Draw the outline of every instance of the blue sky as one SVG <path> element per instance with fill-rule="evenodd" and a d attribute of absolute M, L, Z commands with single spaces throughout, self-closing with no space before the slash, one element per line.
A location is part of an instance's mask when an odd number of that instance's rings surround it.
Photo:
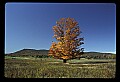
<path fill-rule="evenodd" d="M 70 17 L 75 19 L 79 24 L 82 33 L 80 36 L 80 37 L 84 37 L 84 43 L 81 47 L 85 48 L 85 53 L 86 51 L 105 52 L 112 52 L 116 53 L 116 5 L 113 3 L 6 3 L 5 6 L 5 53 L 11 53 L 25 48 L 34 49 L 38 49 L 36 50 L 43 49 L 49 49 L 53 40 L 54 42 L 55 40 L 53 37 L 53 32 L 52 28 L 55 24 L 56 26 L 56 21 L 63 17 L 65 18 Z"/>

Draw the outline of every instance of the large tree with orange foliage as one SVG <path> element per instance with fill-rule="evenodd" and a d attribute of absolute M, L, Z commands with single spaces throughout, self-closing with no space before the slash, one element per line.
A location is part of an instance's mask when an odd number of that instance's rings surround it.
<path fill-rule="evenodd" d="M 53 26 L 54 36 L 52 37 L 56 38 L 57 42 L 53 42 L 50 48 L 49 53 L 48 55 L 58 59 L 62 59 L 64 64 L 65 63 L 66 63 L 67 60 L 72 59 L 79 57 L 80 57 L 81 54 L 83 54 L 83 49 L 85 48 L 80 48 L 79 46 L 83 44 L 84 44 L 83 41 L 85 39 L 81 38 L 78 38 L 78 37 L 80 34 L 81 33 L 80 28 L 78 25 L 78 22 L 73 18 L 61 18 L 60 20 L 55 23 L 58 25 Z"/>

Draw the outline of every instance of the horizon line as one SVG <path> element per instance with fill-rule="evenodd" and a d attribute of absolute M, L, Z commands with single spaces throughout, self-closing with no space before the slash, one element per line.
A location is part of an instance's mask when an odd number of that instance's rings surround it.
<path fill-rule="evenodd" d="M 25 49 L 38 50 L 50 50 L 48 49 L 44 49 L 46 48 L 42 49 L 29 48 L 22 48 L 24 49 L 20 49 L 12 52 L 4 52 L 4 54 L 8 54 L 12 53 Z M 116 54 L 116 51 L 112 52 L 105 51 L 107 52 L 103 51 L 83 51 L 86 52 L 96 52 L 105 53 L 109 53 Z"/>

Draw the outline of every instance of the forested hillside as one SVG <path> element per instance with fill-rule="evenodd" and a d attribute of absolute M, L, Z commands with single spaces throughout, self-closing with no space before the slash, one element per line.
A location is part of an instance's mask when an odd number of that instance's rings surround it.
<path fill-rule="evenodd" d="M 28 56 L 37 57 L 48 57 L 48 54 L 49 50 L 42 50 L 28 49 L 22 49 L 22 50 L 14 52 L 15 53 L 6 54 L 7 56 L 11 56 L 24 57 Z M 111 53 L 107 53 L 93 52 L 84 52 L 84 54 L 80 56 L 82 57 L 80 58 L 85 58 L 89 59 L 93 58 L 94 59 L 115 59 L 116 57 L 116 55 Z"/>

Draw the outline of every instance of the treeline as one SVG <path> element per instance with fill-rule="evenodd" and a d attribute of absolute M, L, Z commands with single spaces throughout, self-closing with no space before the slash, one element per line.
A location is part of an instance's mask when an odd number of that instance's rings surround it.
<path fill-rule="evenodd" d="M 29 57 L 42 58 L 47 58 L 51 56 L 48 56 L 48 54 L 49 50 L 42 50 L 28 49 L 24 49 L 13 53 L 7 54 L 8 56 L 17 57 Z M 116 55 L 115 54 L 107 53 L 91 52 L 84 52 L 84 54 L 80 56 L 80 58 L 93 59 L 116 59 Z M 78 57 L 78 59 L 79 59 L 79 58 Z"/>
<path fill-rule="evenodd" d="M 36 57 L 47 57 L 48 51 L 49 50 L 42 50 L 28 49 L 25 49 L 12 53 L 6 55 L 13 56 L 17 57 L 15 56 L 20 57 L 22 56 L 23 57 L 29 57 L 27 56 Z"/>
<path fill-rule="evenodd" d="M 96 53 L 98 52 L 94 53 L 88 52 L 86 53 L 84 53 L 84 54 L 80 56 L 80 58 L 93 59 L 116 59 L 116 55 L 115 54 L 107 53 Z"/>

